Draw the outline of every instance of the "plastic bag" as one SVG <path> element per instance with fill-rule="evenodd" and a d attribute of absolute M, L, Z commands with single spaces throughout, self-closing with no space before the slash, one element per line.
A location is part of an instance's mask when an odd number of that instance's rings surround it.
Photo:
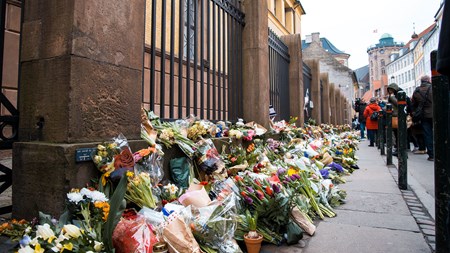
<path fill-rule="evenodd" d="M 162 153 L 156 152 L 155 152 L 143 157 L 139 157 L 138 152 L 139 154 L 139 151 L 134 154 L 134 155 L 136 163 L 134 167 L 134 170 L 135 174 L 140 174 L 138 173 L 144 172 L 148 173 L 151 179 L 151 183 L 153 187 L 156 187 L 161 180 L 162 180 L 164 176 L 164 172 L 162 168 L 163 166 L 163 157 Z M 158 150 L 159 147 L 155 149 Z"/>
<path fill-rule="evenodd" d="M 238 253 L 242 252 L 233 237 L 237 227 L 237 220 L 236 197 L 233 192 L 231 193 L 223 199 L 214 201 L 208 206 L 193 210 L 194 220 L 192 225 L 194 232 L 195 238 L 202 244 L 217 250 L 222 253 Z"/>
<path fill-rule="evenodd" d="M 199 156 L 197 160 L 197 163 L 200 169 L 208 175 L 212 176 L 215 180 L 224 180 L 227 176 L 225 165 L 220 156 L 211 139 L 207 139 L 205 140 L 203 139 L 198 142 L 198 150 Z"/>
<path fill-rule="evenodd" d="M 147 223 L 145 217 L 139 215 L 134 219 L 121 219 L 114 230 L 112 238 L 114 247 L 116 253 L 143 253 L 152 252 L 153 245 L 158 242 L 158 241 L 152 229 L 150 224 Z"/>
<path fill-rule="evenodd" d="M 200 247 L 194 237 L 191 230 L 186 221 L 191 219 L 191 212 L 189 207 L 178 213 L 173 213 L 169 216 L 167 221 L 162 224 L 162 235 L 165 242 L 167 242 L 172 251 L 172 252 L 183 253 L 201 253 Z"/>

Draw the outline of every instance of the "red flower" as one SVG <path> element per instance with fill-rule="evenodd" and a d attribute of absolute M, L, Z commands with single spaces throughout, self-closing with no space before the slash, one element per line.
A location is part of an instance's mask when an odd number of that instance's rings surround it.
<path fill-rule="evenodd" d="M 242 190 L 241 195 L 244 197 L 248 197 L 246 193 L 243 191 Z"/>
<path fill-rule="evenodd" d="M 242 181 L 243 179 L 243 178 L 237 175 L 233 178 L 237 181 Z"/>
<path fill-rule="evenodd" d="M 205 186 L 209 184 L 208 183 L 207 181 L 202 181 L 198 184 L 201 185 Z"/>
<path fill-rule="evenodd" d="M 263 185 L 258 181 L 260 180 L 255 180 L 255 183 L 259 186 L 261 187 Z"/>

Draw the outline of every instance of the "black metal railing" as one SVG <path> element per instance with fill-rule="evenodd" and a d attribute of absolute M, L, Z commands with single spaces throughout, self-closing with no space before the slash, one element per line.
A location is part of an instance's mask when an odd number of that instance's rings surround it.
<path fill-rule="evenodd" d="M 244 15 L 240 10 L 240 1 L 233 0 L 147 0 L 145 65 L 144 63 L 143 102 L 144 106 L 153 111 L 163 119 L 173 119 L 186 117 L 193 114 L 203 119 L 218 120 L 235 120 L 242 115 L 242 31 L 244 24 Z"/>
<path fill-rule="evenodd" d="M 274 32 L 269 29 L 269 67 L 270 89 L 270 103 L 273 107 L 277 114 L 276 120 L 289 120 L 290 116 L 289 87 L 289 68 L 290 58 L 288 48 Z"/>
<path fill-rule="evenodd" d="M 304 98 L 308 100 L 306 101 L 305 102 L 304 109 L 304 113 L 305 117 L 304 118 L 304 122 L 307 122 L 310 117 L 311 119 L 311 114 L 312 110 L 310 106 L 311 98 L 311 88 L 312 76 L 310 67 L 306 65 L 307 64 L 303 62 L 303 92 Z"/>

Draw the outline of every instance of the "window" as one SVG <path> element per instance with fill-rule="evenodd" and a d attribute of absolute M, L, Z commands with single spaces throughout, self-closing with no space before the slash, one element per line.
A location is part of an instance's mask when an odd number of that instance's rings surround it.
<path fill-rule="evenodd" d="M 383 58 L 381 61 L 381 66 L 384 67 L 385 65 L 385 60 Z"/>
<path fill-rule="evenodd" d="M 386 68 L 382 68 L 381 70 L 382 74 L 386 74 L 385 69 Z"/>

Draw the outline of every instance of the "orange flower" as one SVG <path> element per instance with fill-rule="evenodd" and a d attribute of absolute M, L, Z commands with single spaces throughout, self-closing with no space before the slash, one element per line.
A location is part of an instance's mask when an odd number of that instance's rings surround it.
<path fill-rule="evenodd" d="M 268 186 L 266 186 L 265 189 L 266 193 L 270 196 L 273 196 L 273 192 L 271 188 Z"/>

